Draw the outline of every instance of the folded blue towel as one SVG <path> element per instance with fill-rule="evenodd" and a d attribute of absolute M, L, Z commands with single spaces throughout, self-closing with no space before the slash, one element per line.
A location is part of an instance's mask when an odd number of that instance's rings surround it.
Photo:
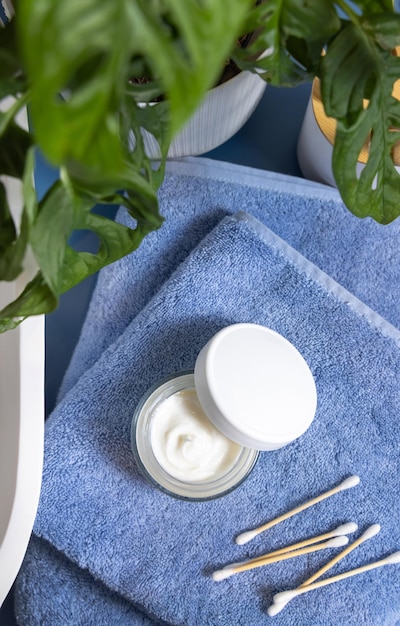
<path fill-rule="evenodd" d="M 115 341 L 67 394 L 48 421 L 42 494 L 34 532 L 108 588 L 158 620 L 188 626 L 266 624 L 266 611 L 276 591 L 297 586 L 333 554 L 320 553 L 243 573 L 216 584 L 209 574 L 224 564 L 250 557 L 336 527 L 346 521 L 358 521 L 361 531 L 374 522 L 382 524 L 382 533 L 347 556 L 331 573 L 376 560 L 400 548 L 398 489 L 400 474 L 400 332 L 350 294 L 249 214 L 242 213 L 224 220 L 201 242 Z M 281 450 L 262 454 L 250 477 L 237 490 L 220 499 L 207 502 L 182 502 L 162 493 L 141 478 L 130 451 L 130 422 L 138 400 L 150 385 L 167 374 L 193 366 L 198 351 L 215 332 L 228 324 L 245 321 L 263 324 L 283 334 L 302 352 L 314 375 L 319 395 L 316 419 L 304 436 Z M 294 599 L 274 620 L 277 626 L 395 625 L 400 619 L 399 566 L 390 566 Z M 278 525 L 241 548 L 232 541 L 238 532 L 258 525 L 329 488 L 355 472 L 361 476 L 360 486 L 339 494 Z M 127 293 L 130 277 L 116 271 L 113 289 Z M 112 624 L 133 624 L 116 608 Z M 99 606 L 98 624 L 106 624 Z M 74 601 L 66 588 L 64 602 Z"/>
<path fill-rule="evenodd" d="M 136 609 L 130 602 L 97 581 L 85 570 L 81 569 L 47 543 L 33 535 L 23 565 L 15 593 L 15 616 L 19 625 L 34 626 L 154 626 L 161 623 L 152 620 Z"/>
<path fill-rule="evenodd" d="M 329 187 L 298 178 L 200 158 L 168 163 L 166 179 L 160 191 L 161 211 L 166 219 L 160 230 L 148 236 L 135 253 L 104 270 L 100 275 L 81 337 L 60 391 L 60 399 L 72 387 L 86 369 L 94 364 L 103 351 L 116 339 L 202 237 L 213 228 L 223 216 L 242 209 L 252 214 L 318 266 L 400 329 L 400 219 L 385 227 L 370 219 L 360 220 L 345 209 L 337 191 Z M 129 290 L 117 289 L 117 281 L 129 281 Z M 123 209 L 117 218 L 124 223 L 129 223 L 129 217 Z"/>

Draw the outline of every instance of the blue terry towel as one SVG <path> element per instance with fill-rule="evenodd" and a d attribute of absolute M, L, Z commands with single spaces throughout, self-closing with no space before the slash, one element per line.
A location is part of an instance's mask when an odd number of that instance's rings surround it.
<path fill-rule="evenodd" d="M 154 621 L 139 611 L 129 602 L 97 581 L 85 570 L 80 569 L 48 543 L 33 535 L 17 583 L 15 593 L 15 614 L 18 625 L 35 626 L 157 626 L 161 623 Z"/>
<path fill-rule="evenodd" d="M 258 626 L 272 619 L 279 626 L 371 626 L 396 624 L 400 618 L 399 566 L 390 566 L 294 599 L 279 615 L 271 619 L 265 614 L 275 591 L 297 586 L 334 554 L 319 553 L 244 573 L 215 584 L 209 573 L 225 564 L 256 555 L 333 528 L 346 521 L 357 521 L 361 531 L 376 521 L 382 525 L 381 533 L 346 557 L 331 573 L 336 573 L 378 559 L 400 548 L 398 489 L 400 474 L 400 332 L 347 292 L 251 216 L 242 213 L 222 221 L 191 254 L 59 405 L 47 423 L 45 462 L 41 500 L 34 532 L 112 591 L 150 615 L 169 624 L 191 626 Z M 137 401 L 150 385 L 170 372 L 192 367 L 199 350 L 219 328 L 242 320 L 267 325 L 285 336 L 303 353 L 315 377 L 319 397 L 316 419 L 304 436 L 281 450 L 262 454 L 252 474 L 237 490 L 218 500 L 199 503 L 179 501 L 158 491 L 140 476 L 130 451 L 130 423 Z M 354 472 L 361 476 L 361 485 L 335 496 L 274 527 L 245 546 L 239 547 L 232 540 L 238 532 L 258 525 L 337 484 Z M 114 624 L 130 624 L 116 609 Z M 126 291 L 127 284 L 120 280 L 119 288 Z"/>
<path fill-rule="evenodd" d="M 80 376 L 120 334 L 189 252 L 217 223 L 224 215 L 243 209 L 252 214 L 318 266 L 400 329 L 400 219 L 385 227 L 370 219 L 360 220 L 345 209 L 336 189 L 290 176 L 271 173 L 203 158 L 197 158 L 168 163 L 166 179 L 160 191 L 161 212 L 167 218 L 160 230 L 148 236 L 135 253 L 103 271 L 100 275 L 83 331 L 60 392 L 60 399 L 70 389 Z M 122 210 L 117 218 L 124 223 L 130 220 Z M 130 285 L 128 289 L 118 289 L 117 280 Z"/>

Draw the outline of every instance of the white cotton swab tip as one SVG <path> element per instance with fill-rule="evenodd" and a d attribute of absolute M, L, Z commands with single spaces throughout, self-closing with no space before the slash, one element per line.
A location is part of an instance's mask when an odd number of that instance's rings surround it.
<path fill-rule="evenodd" d="M 339 490 L 345 490 L 353 487 L 359 484 L 360 482 L 360 477 L 357 475 L 353 475 L 348 478 L 341 483 L 338 487 Z"/>
<path fill-rule="evenodd" d="M 328 548 L 332 548 L 341 547 L 348 544 L 349 540 L 349 538 L 348 537 L 344 535 L 340 535 L 340 536 L 335 537 L 326 542 L 325 547 Z"/>
<path fill-rule="evenodd" d="M 373 524 L 362 534 L 360 538 L 363 541 L 367 540 L 371 538 L 380 532 L 381 528 L 380 524 Z"/>
<path fill-rule="evenodd" d="M 400 551 L 397 551 L 388 556 L 385 560 L 385 564 L 396 564 L 400 563 Z"/>
<path fill-rule="evenodd" d="M 357 531 L 358 527 L 358 525 L 357 524 L 353 522 L 349 522 L 339 526 L 332 532 L 334 532 L 336 536 L 344 535 L 353 533 L 353 532 Z"/>
<path fill-rule="evenodd" d="M 270 617 L 273 617 L 279 613 L 285 607 L 288 602 L 289 601 L 285 602 L 281 602 L 277 603 L 274 602 L 269 608 L 268 606 L 267 612 Z"/>
<path fill-rule="evenodd" d="M 241 545 L 242 545 L 252 540 L 258 533 L 257 531 L 247 531 L 243 533 L 242 533 L 237 536 L 235 540 L 236 544 Z"/>
<path fill-rule="evenodd" d="M 236 572 L 233 568 L 223 568 L 225 569 L 218 570 L 212 573 L 212 579 L 217 582 L 221 581 L 231 576 Z"/>

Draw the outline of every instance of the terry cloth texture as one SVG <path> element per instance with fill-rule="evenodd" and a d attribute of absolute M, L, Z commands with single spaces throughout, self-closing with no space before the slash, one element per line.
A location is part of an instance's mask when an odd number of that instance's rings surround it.
<path fill-rule="evenodd" d="M 29 626 L 162 626 L 162 622 L 155 621 L 141 613 L 129 602 L 94 579 L 87 570 L 82 570 L 49 544 L 33 535 L 23 565 L 15 595 L 15 614 L 18 624 Z"/>
<path fill-rule="evenodd" d="M 41 500 L 34 533 L 114 593 L 146 613 L 169 624 L 191 626 L 266 625 L 266 611 L 276 591 L 295 587 L 337 552 L 320 553 L 253 570 L 215 584 L 210 573 L 228 563 L 248 558 L 334 528 L 345 521 L 357 521 L 360 533 L 376 521 L 382 525 L 381 533 L 343 559 L 331 573 L 337 573 L 383 557 L 400 548 L 398 489 L 400 474 L 400 351 L 400 332 L 353 296 L 250 215 L 243 213 L 222 220 L 185 260 L 59 404 L 47 423 L 45 462 Z M 198 351 L 218 329 L 235 322 L 255 322 L 272 328 L 290 340 L 302 352 L 314 375 L 318 393 L 318 407 L 314 422 L 304 436 L 279 451 L 262 453 L 250 477 L 237 490 L 222 498 L 207 502 L 183 502 L 160 492 L 141 477 L 130 450 L 130 423 L 136 404 L 148 387 L 169 373 L 193 367 Z M 399 568 L 395 564 L 294 599 L 273 621 L 279 626 L 395 625 L 400 619 Z M 361 476 L 361 485 L 337 495 L 272 528 L 244 546 L 238 547 L 233 540 L 237 533 L 256 526 L 335 485 L 354 472 Z M 128 289 L 127 277 L 116 276 L 115 284 L 125 293 Z M 116 606 L 113 624 L 130 624 Z M 25 589 L 38 580 L 27 581 L 21 573 Z M 100 611 L 98 623 L 105 624 Z"/>
<path fill-rule="evenodd" d="M 95 363 L 104 350 L 115 340 L 193 248 L 224 216 L 242 209 L 256 217 L 292 246 L 393 324 L 400 329 L 400 219 L 385 227 L 369 219 L 359 220 L 344 207 L 337 190 L 298 178 L 200 158 L 168 162 L 167 175 L 160 192 L 160 209 L 166 220 L 159 230 L 146 237 L 136 252 L 104 270 L 100 274 L 80 340 L 62 385 L 59 397 L 63 397 L 86 369 Z M 117 218 L 125 224 L 131 219 L 122 209 Z"/>

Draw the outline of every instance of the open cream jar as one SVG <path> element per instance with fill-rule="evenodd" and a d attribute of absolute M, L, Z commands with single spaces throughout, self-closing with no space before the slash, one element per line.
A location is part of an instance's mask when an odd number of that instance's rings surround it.
<path fill-rule="evenodd" d="M 260 451 L 278 449 L 302 435 L 311 424 L 316 410 L 316 389 L 312 375 L 303 357 L 289 341 L 271 329 L 259 325 L 246 323 L 231 325 L 221 330 L 206 344 L 197 357 L 194 373 L 183 373 L 174 375 L 152 387 L 141 400 L 134 414 L 131 431 L 132 450 L 143 473 L 155 486 L 172 495 L 182 498 L 200 500 L 221 496 L 239 485 L 248 475 L 254 466 Z"/>

